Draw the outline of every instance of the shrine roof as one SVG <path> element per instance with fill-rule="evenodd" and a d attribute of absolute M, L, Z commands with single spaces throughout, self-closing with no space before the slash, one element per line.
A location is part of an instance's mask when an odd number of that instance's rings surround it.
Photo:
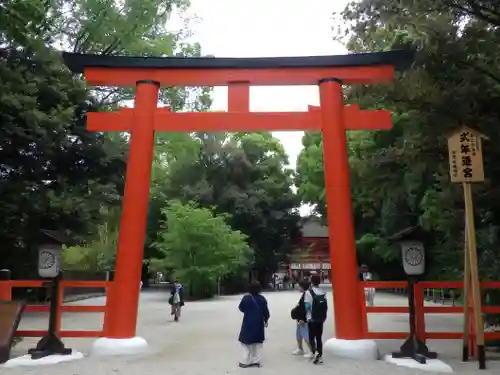
<path fill-rule="evenodd" d="M 307 68 L 362 67 L 388 65 L 394 66 L 395 70 L 403 70 L 409 68 L 414 58 L 414 50 L 395 50 L 385 52 L 363 53 L 323 56 L 273 57 L 249 58 L 207 57 L 151 57 L 117 56 L 70 53 L 64 52 L 62 56 L 65 64 L 73 73 L 83 73 L 85 68 L 146 69 L 188 69 L 192 70 L 239 69 L 268 69 L 291 68 Z"/>

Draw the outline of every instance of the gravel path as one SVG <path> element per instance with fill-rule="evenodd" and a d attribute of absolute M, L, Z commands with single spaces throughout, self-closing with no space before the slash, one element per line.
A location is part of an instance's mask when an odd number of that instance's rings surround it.
<path fill-rule="evenodd" d="M 48 375 L 106 375 L 110 374 L 139 375 L 208 375 L 241 374 L 252 372 L 263 374 L 276 374 L 297 375 L 306 373 L 325 373 L 331 370 L 337 375 L 373 374 L 378 375 L 417 374 L 426 372 L 386 364 L 382 361 L 368 362 L 326 357 L 323 365 L 315 366 L 303 359 L 295 357 L 290 354 L 294 347 L 294 324 L 289 317 L 289 311 L 299 296 L 296 291 L 272 292 L 265 294 L 271 310 L 271 319 L 263 352 L 262 369 L 241 369 L 236 366 L 242 352 L 237 340 L 242 316 L 236 308 L 241 296 L 222 297 L 211 301 L 187 303 L 181 321 L 177 323 L 172 322 L 168 313 L 167 292 L 144 291 L 141 298 L 138 335 L 146 338 L 152 350 L 143 356 L 92 358 L 50 366 L 27 368 L 0 369 L 0 374 L 18 375 L 25 374 Z M 430 343 L 431 349 L 437 350 L 444 361 L 451 365 L 457 374 L 476 374 L 478 370 L 475 362 L 463 364 L 459 361 L 460 341 L 440 341 Z M 63 329 L 99 329 L 102 322 L 102 314 L 64 314 Z M 407 319 L 403 313 L 390 316 L 374 314 L 370 319 L 370 331 L 387 330 L 389 325 L 393 331 L 406 331 Z M 460 330 L 461 322 L 458 316 L 429 316 L 426 321 L 430 330 Z M 45 328 L 47 319 L 39 315 L 31 314 L 22 320 L 22 328 Z M 404 298 L 379 293 L 376 298 L 376 305 L 405 305 Z M 87 354 L 92 339 L 66 339 L 65 344 Z M 13 355 L 21 355 L 36 343 L 36 339 L 26 339 L 14 349 Z M 379 346 L 382 352 L 389 352 L 398 349 L 400 341 L 382 341 Z M 480 373 L 486 375 L 500 374 L 500 362 L 490 361 L 488 365 L 489 369 Z M 324 340 L 333 336 L 333 319 L 328 319 Z M 105 303 L 103 297 L 74 303 L 92 305 Z"/>

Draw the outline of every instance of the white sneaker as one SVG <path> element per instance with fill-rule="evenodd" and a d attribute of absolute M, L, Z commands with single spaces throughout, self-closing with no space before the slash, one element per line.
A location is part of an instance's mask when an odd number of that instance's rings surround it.
<path fill-rule="evenodd" d="M 291 353 L 294 355 L 303 355 L 304 353 L 305 352 L 301 349 L 298 348 L 296 349 Z"/>
<path fill-rule="evenodd" d="M 313 358 L 313 354 L 309 352 L 310 353 L 305 353 L 304 356 L 304 358 L 308 359 L 312 359 Z"/>

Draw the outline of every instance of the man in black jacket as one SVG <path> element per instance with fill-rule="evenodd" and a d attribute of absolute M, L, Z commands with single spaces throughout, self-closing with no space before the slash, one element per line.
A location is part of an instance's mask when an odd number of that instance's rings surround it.
<path fill-rule="evenodd" d="M 292 309 L 291 316 L 295 320 L 297 324 L 296 329 L 296 333 L 297 347 L 292 354 L 297 355 L 303 355 L 304 357 L 309 359 L 312 358 L 312 353 L 309 340 L 309 334 L 307 321 L 306 310 L 304 302 L 304 297 L 305 291 L 309 289 L 309 283 L 304 280 L 299 282 L 299 289 L 301 293 L 301 296 L 296 306 Z M 306 351 L 304 351 L 303 343 L 307 344 L 306 345 Z"/>

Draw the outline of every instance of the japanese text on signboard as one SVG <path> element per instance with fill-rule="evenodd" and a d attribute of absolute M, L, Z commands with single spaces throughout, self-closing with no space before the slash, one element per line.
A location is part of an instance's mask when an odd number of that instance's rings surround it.
<path fill-rule="evenodd" d="M 481 138 L 473 132 L 465 130 L 462 130 L 449 138 L 448 142 L 450 161 L 450 174 L 452 182 L 479 182 L 484 180 L 484 174 L 481 147 Z"/>

